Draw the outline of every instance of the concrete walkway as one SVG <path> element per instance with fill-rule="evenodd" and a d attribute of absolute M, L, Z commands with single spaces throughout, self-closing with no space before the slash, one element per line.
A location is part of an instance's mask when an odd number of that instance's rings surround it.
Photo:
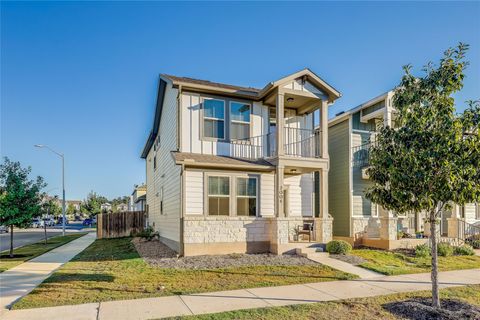
<path fill-rule="evenodd" d="M 366 279 L 377 278 L 383 276 L 382 274 L 360 267 L 353 265 L 349 263 L 338 260 L 339 259 L 329 258 L 328 254 L 324 255 L 308 255 L 309 259 L 314 261 L 328 266 L 335 269 L 352 274 L 358 275 L 362 279 Z"/>
<path fill-rule="evenodd" d="M 383 276 L 375 278 L 347 281 L 336 281 L 274 287 L 248 289 L 175 296 L 84 304 L 80 305 L 9 311 L 3 314 L 2 320 L 34 320 L 38 319 L 61 320 L 73 319 L 78 320 L 139 320 L 197 314 L 215 313 L 235 310 L 330 301 L 353 298 L 377 296 L 397 293 L 431 289 L 430 277 L 429 273 L 395 276 Z M 480 284 L 480 269 L 441 272 L 439 276 L 441 288 L 474 284 Z"/>
<path fill-rule="evenodd" d="M 54 272 L 58 268 L 82 251 L 96 239 L 96 233 L 90 233 L 50 251 L 40 256 L 12 268 L 0 274 L 0 315 L 2 315 L 4 310 L 17 300 L 30 292 Z"/>

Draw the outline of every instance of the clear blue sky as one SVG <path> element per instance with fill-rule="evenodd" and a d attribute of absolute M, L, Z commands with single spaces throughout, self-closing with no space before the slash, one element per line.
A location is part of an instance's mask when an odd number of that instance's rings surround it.
<path fill-rule="evenodd" d="M 401 66 L 411 62 L 417 70 L 429 60 L 438 61 L 444 49 L 461 41 L 472 45 L 468 57 L 471 62 L 458 102 L 463 106 L 463 100 L 480 98 L 480 3 L 476 2 L 334 3 L 129 3 L 121 2 L 47 3 L 1 2 L 1 154 L 33 167 L 33 172 L 45 177 L 53 194 L 60 193 L 60 162 L 52 153 L 32 147 L 37 143 L 47 144 L 66 154 L 67 199 L 83 199 L 91 189 L 110 198 L 130 194 L 133 185 L 145 181 L 145 166 L 140 154 L 152 124 L 158 74 L 162 72 L 248 86 L 263 87 L 266 83 L 305 67 L 310 68 L 342 92 L 343 96 L 331 109 L 331 115 L 359 104 L 390 89 L 398 83 L 402 74 Z"/>

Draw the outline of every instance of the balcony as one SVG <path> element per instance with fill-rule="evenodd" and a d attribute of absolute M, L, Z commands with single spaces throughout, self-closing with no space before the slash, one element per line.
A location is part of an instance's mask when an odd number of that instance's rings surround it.
<path fill-rule="evenodd" d="M 359 146 L 353 147 L 352 148 L 352 163 L 354 167 L 364 167 L 368 166 L 369 162 L 370 150 L 373 144 L 372 142 L 368 142 Z"/>
<path fill-rule="evenodd" d="M 286 156 L 302 158 L 320 158 L 322 149 L 321 138 L 322 133 L 318 130 L 302 129 L 286 127 L 284 130 L 284 152 Z M 236 140 L 231 141 L 231 155 L 239 158 L 254 159 L 274 157 L 277 153 L 276 133 L 269 133 L 269 134 L 247 138 L 248 139 Z"/>

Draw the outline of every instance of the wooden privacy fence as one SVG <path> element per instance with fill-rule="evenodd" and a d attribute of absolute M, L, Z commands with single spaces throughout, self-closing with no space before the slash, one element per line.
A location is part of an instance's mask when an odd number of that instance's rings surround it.
<path fill-rule="evenodd" d="M 132 211 L 129 212 L 103 213 L 97 214 L 97 239 L 108 238 L 114 238 L 125 237 L 137 234 L 145 229 L 146 215 L 145 211 Z"/>

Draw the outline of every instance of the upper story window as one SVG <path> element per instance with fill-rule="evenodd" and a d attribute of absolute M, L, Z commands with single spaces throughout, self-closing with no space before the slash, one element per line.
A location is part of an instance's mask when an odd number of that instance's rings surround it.
<path fill-rule="evenodd" d="M 231 124 L 230 131 L 230 139 L 240 140 L 247 139 L 250 137 L 250 125 L 251 105 L 249 104 L 237 102 L 230 102 L 230 120 Z"/>
<path fill-rule="evenodd" d="M 204 137 L 211 138 L 221 139 L 225 139 L 225 102 L 222 100 L 213 99 L 209 99 L 205 98 L 203 102 L 203 131 Z"/>

